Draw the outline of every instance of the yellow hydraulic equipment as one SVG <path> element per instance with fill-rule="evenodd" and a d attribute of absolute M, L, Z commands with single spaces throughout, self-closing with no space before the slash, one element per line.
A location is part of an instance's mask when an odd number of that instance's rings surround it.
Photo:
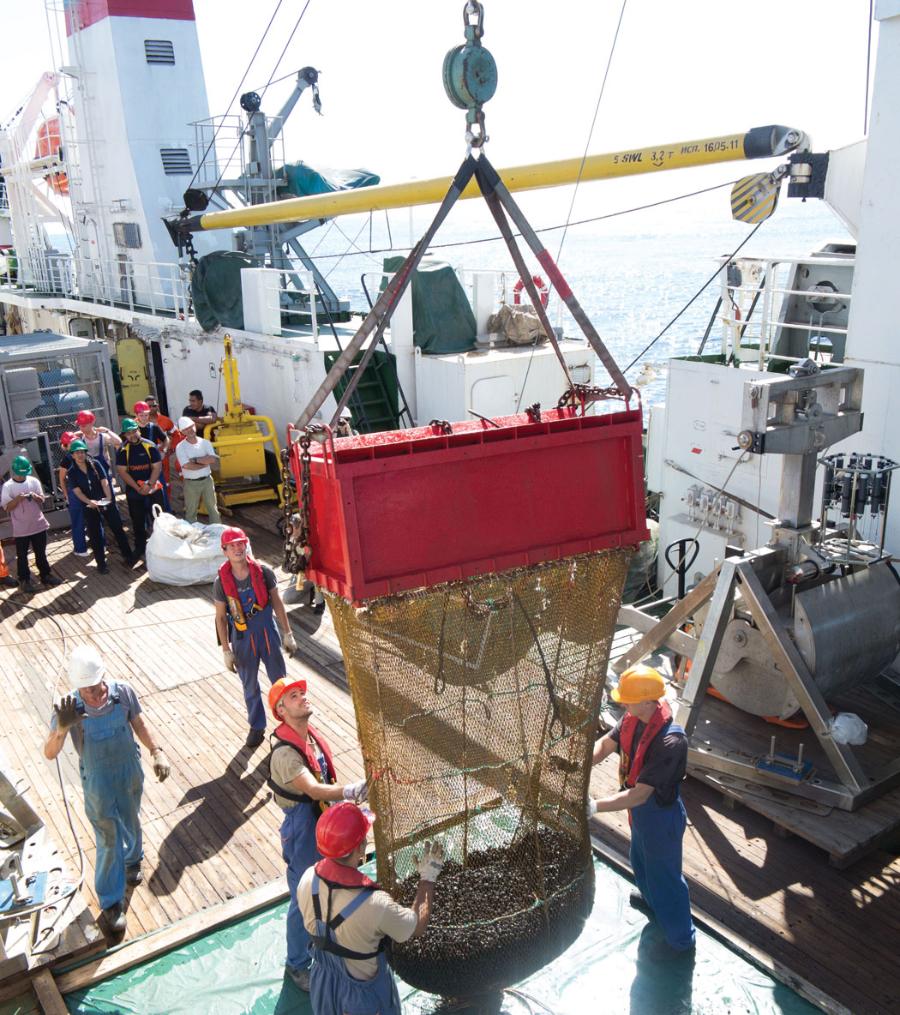
<path fill-rule="evenodd" d="M 280 458 L 274 423 L 271 418 L 246 412 L 241 399 L 238 367 L 230 335 L 224 337 L 224 357 L 222 367 L 226 398 L 224 418 L 206 428 L 205 435 L 212 443 L 221 461 L 215 482 L 220 499 L 227 506 L 272 500 L 281 505 L 283 496 L 279 462 Z"/>

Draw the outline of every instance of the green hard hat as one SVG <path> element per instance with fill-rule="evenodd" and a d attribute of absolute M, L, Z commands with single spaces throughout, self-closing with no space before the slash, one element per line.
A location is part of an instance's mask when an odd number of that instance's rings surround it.
<path fill-rule="evenodd" d="M 123 419 L 121 432 L 126 433 L 139 430 L 139 426 L 135 420 L 129 418 Z"/>
<path fill-rule="evenodd" d="M 69 446 L 68 450 L 71 454 L 71 452 L 82 451 L 87 452 L 88 448 L 86 444 L 83 440 L 75 439 Z"/>
<path fill-rule="evenodd" d="M 11 465 L 11 470 L 14 474 L 24 476 L 30 475 L 33 470 L 30 461 L 24 456 L 16 456 Z"/>

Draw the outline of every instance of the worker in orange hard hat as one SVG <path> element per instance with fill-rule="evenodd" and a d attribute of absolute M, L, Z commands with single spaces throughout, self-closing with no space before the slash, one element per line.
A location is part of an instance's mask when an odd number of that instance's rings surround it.
<path fill-rule="evenodd" d="M 305 925 L 312 937 L 313 957 L 310 981 L 311 1005 L 316 1015 L 342 1015 L 346 1012 L 377 1012 L 381 1015 L 400 1015 L 401 1008 L 396 985 L 384 955 L 385 937 L 401 943 L 424 933 L 430 920 L 435 883 L 445 862 L 443 847 L 437 842 L 425 842 L 422 856 L 413 858 L 420 880 L 412 908 L 402 907 L 358 869 L 365 860 L 367 834 L 373 817 L 350 802 L 331 807 L 319 821 L 316 835 L 319 851 L 325 857 L 304 873 L 297 894 Z"/>
<path fill-rule="evenodd" d="M 282 852 L 286 864 L 290 899 L 287 917 L 287 952 L 286 971 L 296 986 L 305 991 L 309 990 L 310 940 L 297 904 L 297 888 L 304 871 L 323 855 L 317 847 L 317 826 L 329 802 L 345 800 L 364 801 L 368 794 L 365 780 L 345 785 L 338 785 L 331 751 L 322 734 L 309 723 L 314 712 L 308 696 L 306 680 L 284 677 L 273 683 L 268 696 L 270 710 L 278 725 L 270 738 L 269 777 L 268 784 L 284 814 L 281 830 Z"/>
<path fill-rule="evenodd" d="M 249 748 L 256 749 L 265 739 L 266 718 L 261 696 L 258 677 L 260 663 L 264 663 L 269 680 L 273 683 L 287 674 L 282 646 L 290 653 L 297 648 L 278 589 L 275 573 L 268 565 L 258 563 L 250 554 L 248 536 L 240 528 L 228 527 L 221 533 L 221 546 L 226 559 L 220 568 L 214 583 L 213 594 L 216 612 L 216 626 L 226 668 L 238 674 L 242 683 L 250 729 L 245 744 Z"/>
<path fill-rule="evenodd" d="M 626 707 L 626 713 L 616 726 L 595 744 L 592 763 L 596 764 L 617 751 L 620 760 L 619 771 L 620 793 L 588 802 L 589 813 L 628 809 L 632 835 L 630 859 L 639 892 L 632 893 L 631 904 L 655 917 L 664 936 L 651 947 L 652 956 L 661 960 L 693 957 L 695 937 L 688 888 L 682 873 L 682 841 L 686 825 L 686 812 L 678 790 L 686 772 L 688 742 L 683 728 L 673 723 L 671 710 L 665 699 L 665 682 L 657 670 L 639 664 L 624 671 L 610 697 Z"/>

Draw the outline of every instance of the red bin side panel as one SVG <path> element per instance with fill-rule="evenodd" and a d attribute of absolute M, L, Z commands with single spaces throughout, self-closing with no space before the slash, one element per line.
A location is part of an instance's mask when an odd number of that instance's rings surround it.
<path fill-rule="evenodd" d="M 571 410 L 552 410 L 536 423 L 524 415 L 501 418 L 497 428 L 479 421 L 455 424 L 447 436 L 430 427 L 338 440 L 325 446 L 314 446 L 311 470 L 311 559 L 308 578 L 353 602 L 621 545 L 637 544 L 648 537 L 645 514 L 640 409 L 580 418 Z M 296 478 L 297 447 L 293 449 Z"/>

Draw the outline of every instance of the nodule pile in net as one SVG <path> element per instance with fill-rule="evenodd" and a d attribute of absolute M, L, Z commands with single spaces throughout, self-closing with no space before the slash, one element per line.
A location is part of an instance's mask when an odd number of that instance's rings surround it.
<path fill-rule="evenodd" d="M 370 601 L 360 609 L 333 595 L 328 599 L 347 668 L 376 821 L 374 828 L 379 882 L 397 899 L 410 904 L 419 882 L 411 859 L 424 840 L 439 834 L 452 856 L 437 881 L 432 920 L 425 936 L 392 948 L 392 965 L 407 983 L 448 997 L 499 989 L 530 974 L 558 955 L 576 938 L 593 901 L 594 879 L 585 805 L 590 770 L 589 759 L 614 627 L 631 550 L 626 547 Z"/>

